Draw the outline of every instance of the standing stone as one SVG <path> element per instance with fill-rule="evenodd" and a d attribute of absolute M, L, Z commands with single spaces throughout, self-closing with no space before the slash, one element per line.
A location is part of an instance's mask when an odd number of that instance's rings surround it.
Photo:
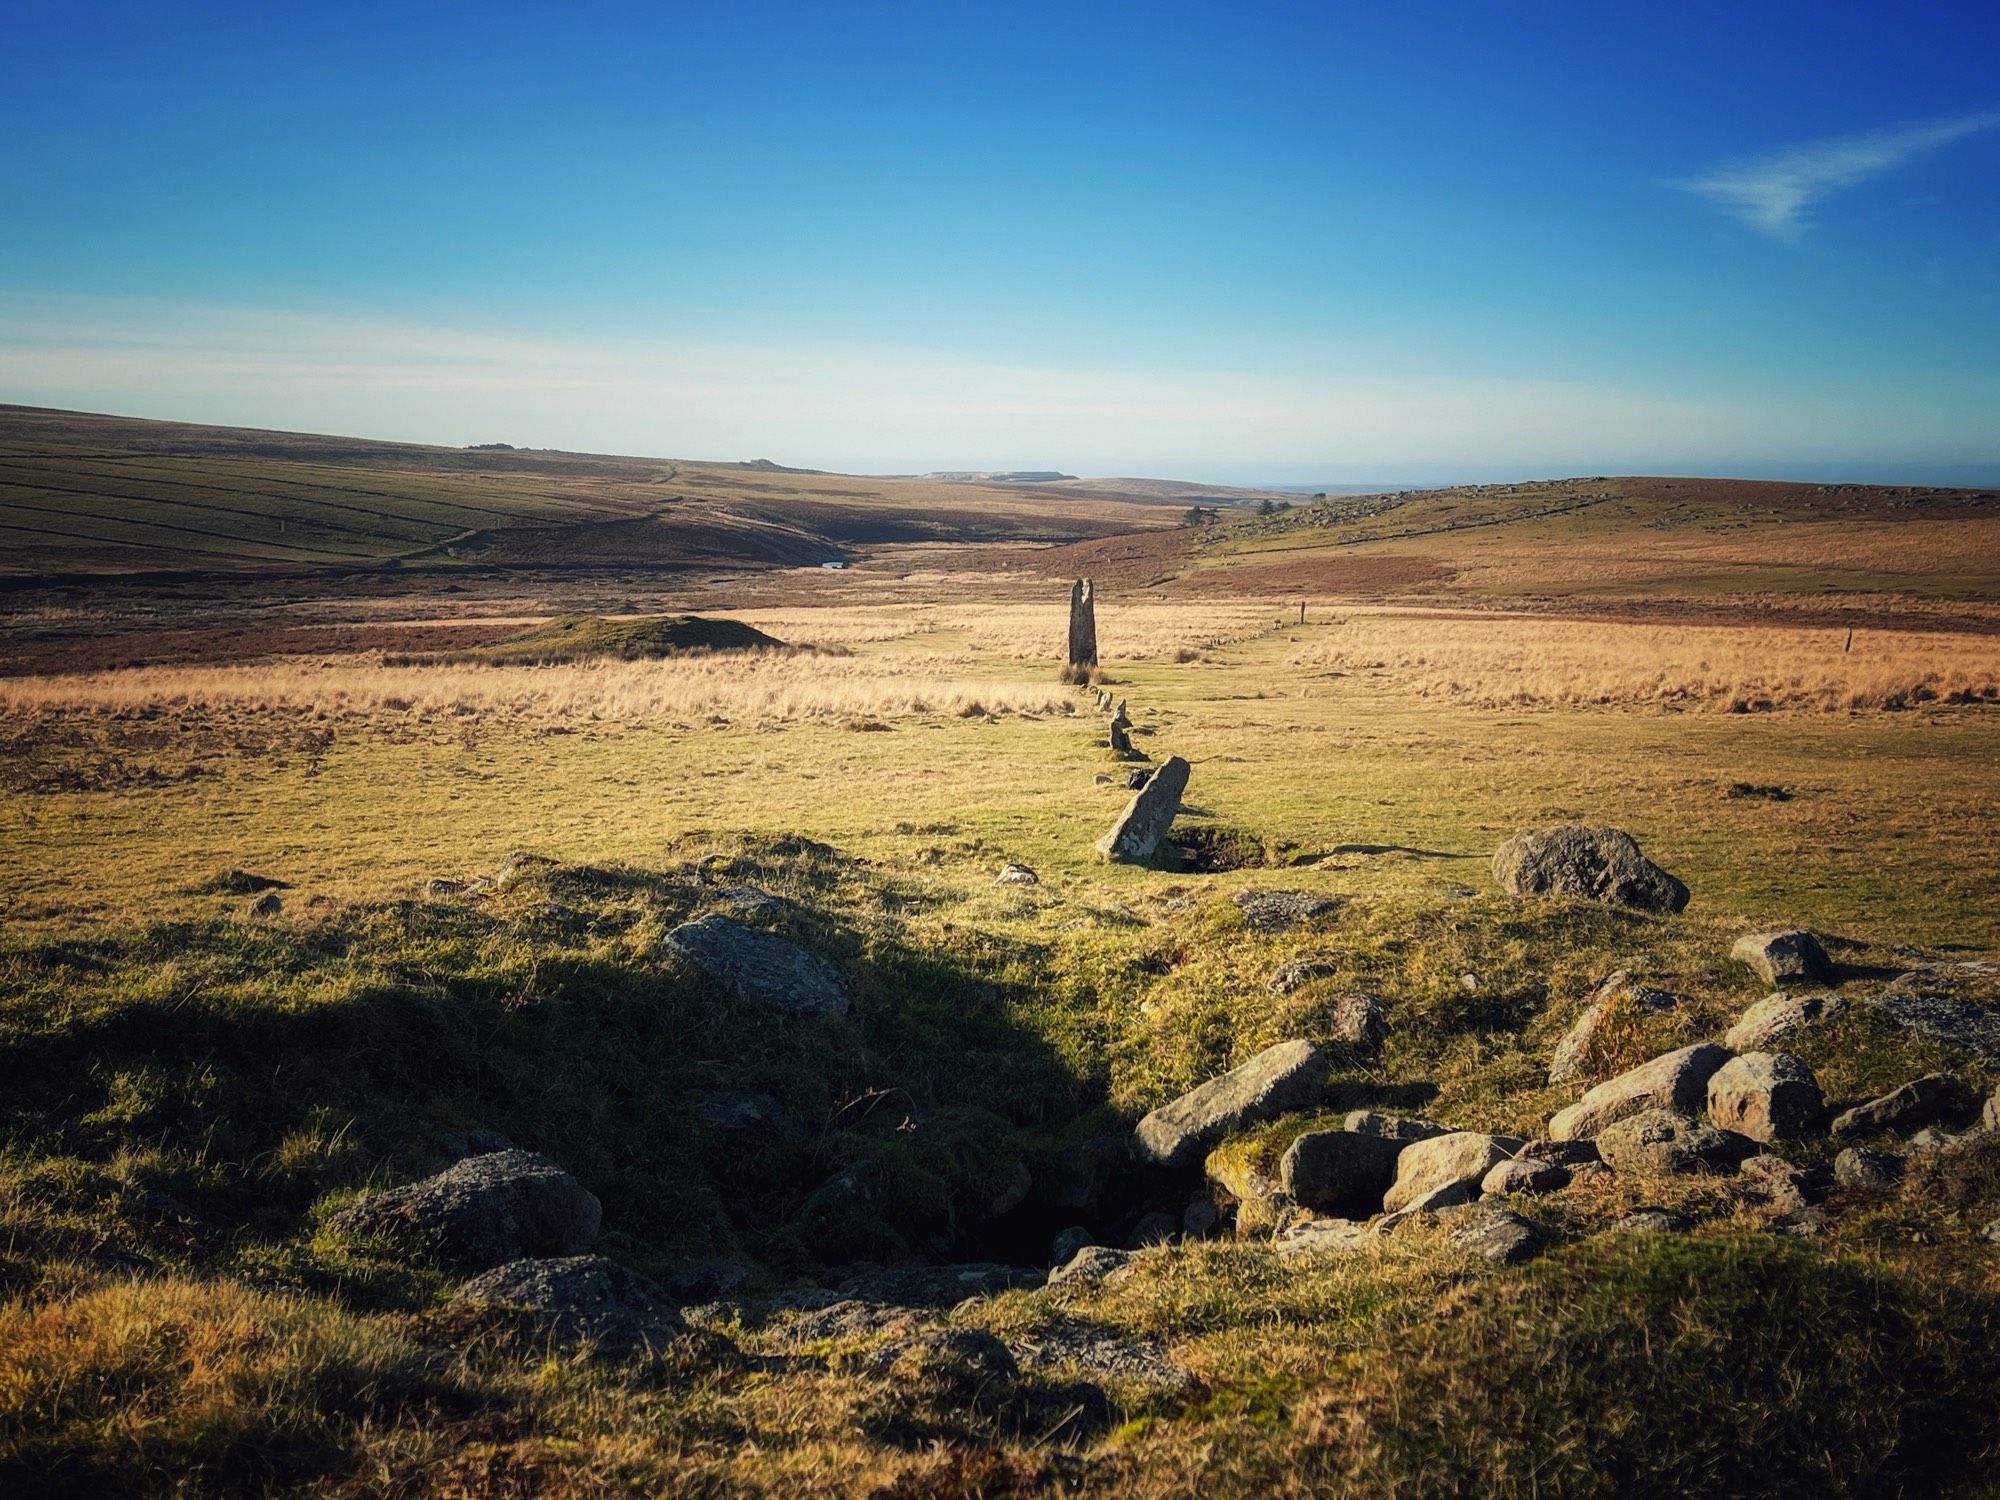
<path fill-rule="evenodd" d="M 1117 713 L 1110 719 L 1108 727 L 1108 745 L 1111 750 L 1120 755 L 1131 755 L 1133 751 L 1129 733 L 1130 729 L 1130 720 L 1125 716 L 1121 702 Z"/>
<path fill-rule="evenodd" d="M 1088 578 L 1075 581 L 1071 593 L 1068 638 L 1068 664 L 1073 668 L 1089 670 L 1098 664 L 1098 651 L 1094 610 L 1094 583 Z"/>
<path fill-rule="evenodd" d="M 1174 820 L 1189 778 L 1190 766 L 1184 758 L 1171 756 L 1131 799 L 1109 832 L 1095 845 L 1101 854 L 1113 862 L 1142 863 L 1154 856 Z"/>
<path fill-rule="evenodd" d="M 1310 1041 L 1296 1040 L 1269 1047 L 1246 1062 L 1149 1113 L 1135 1129 L 1135 1152 L 1143 1161 L 1169 1168 L 1187 1167 L 1232 1131 L 1319 1103 L 1329 1072 L 1327 1060 Z"/>
<path fill-rule="evenodd" d="M 1576 1081 L 1586 1071 L 1593 1042 L 1606 1021 L 1622 1002 L 1636 1012 L 1655 1013 L 1670 1009 L 1676 1002 L 1676 997 L 1669 992 L 1633 982 L 1629 971 L 1620 969 L 1610 976 L 1592 996 L 1582 1014 L 1560 1041 L 1552 1055 L 1547 1077 L 1552 1084 Z"/>

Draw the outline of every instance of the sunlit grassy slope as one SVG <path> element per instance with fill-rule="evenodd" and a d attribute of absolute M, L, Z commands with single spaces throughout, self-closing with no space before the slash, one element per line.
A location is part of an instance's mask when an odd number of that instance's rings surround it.
<path fill-rule="evenodd" d="M 1325 1108 L 1263 1125 L 1231 1147 L 1267 1167 L 1296 1134 L 1363 1105 L 1531 1135 L 1576 1091 L 1546 1084 L 1547 1055 L 1599 981 L 1621 967 L 1683 1001 L 1608 1030 L 1592 1062 L 1601 1074 L 1722 1030 L 1764 990 L 1727 952 L 1748 925 L 1802 922 L 1824 934 L 1856 992 L 1911 964 L 2000 954 L 2000 724 L 1979 505 L 1909 518 L 1872 495 L 1859 580 L 1746 592 L 1711 573 L 1849 543 L 1843 522 L 1785 513 L 1736 532 L 1718 510 L 1648 532 L 1645 505 L 1573 544 L 1616 588 L 1563 595 L 1561 525 L 1514 492 L 1506 524 L 1377 536 L 1395 513 L 1278 517 L 1032 550 L 876 554 L 845 574 L 771 572 L 732 592 L 649 589 L 647 610 L 724 613 L 804 651 L 520 665 L 402 664 L 373 649 L 222 650 L 128 671 L 33 670 L 51 640 L 21 629 L 0 720 L 0 1490 L 57 1494 L 1506 1495 L 1989 1493 L 2000 1432 L 1992 1401 L 2000 1262 L 1978 1231 L 2000 1212 L 2000 1153 L 1986 1146 L 1904 1192 L 1838 1194 L 1823 1233 L 1797 1237 L 1725 1179 L 1604 1180 L 1524 1205 L 1564 1240 L 1531 1266 L 1492 1267 L 1421 1226 L 1344 1256 L 1282 1260 L 1257 1241 L 1195 1240 L 1147 1251 L 1112 1285 L 982 1295 L 918 1319 L 997 1334 L 1021 1361 L 1018 1383 L 970 1390 L 876 1355 L 896 1333 L 759 1314 L 760 1296 L 831 1280 L 851 1262 L 1046 1264 L 1053 1232 L 1080 1218 L 1110 1241 L 1192 1189 L 1132 1173 L 1124 1145 L 1139 1114 L 1281 1038 L 1328 1036 L 1343 991 L 1381 994 L 1391 1030 L 1379 1058 L 1341 1052 Z M 647 1365 L 609 1368 L 449 1312 L 457 1274 L 346 1236 L 332 1220 L 355 1193 L 437 1169 L 447 1133 L 477 1126 L 558 1159 L 604 1201 L 603 1254 L 666 1282 L 741 1260 L 749 1301 Z M 1092 696 L 1055 681 L 1068 572 L 1099 571 L 1102 671 L 1147 755 L 1193 762 L 1182 823 L 1262 862 L 1217 875 L 1105 866 L 1090 847 L 1126 797 Z M 1493 846 L 1519 826 L 1568 818 L 1625 827 L 1694 890 L 1676 917 L 1503 897 L 1487 873 Z M 829 958 L 855 992 L 849 1018 L 779 1017 L 719 993 L 661 943 L 745 883 L 776 898 L 767 924 Z M 268 639 L 279 620 L 423 619 L 514 634 L 575 608 L 570 592 L 511 577 L 474 594 L 174 600 L 119 594 L 120 629 L 231 611 Z M 1852 1013 L 1797 1042 L 1831 1097 L 1859 1098 L 1940 1067 L 1985 1094 L 1994 1068 Z M 700 1103 L 723 1089 L 769 1094 L 792 1124 L 747 1144 L 703 1125 Z M 1231 898 L 1249 887 L 1300 890 L 1336 903 L 1298 928 L 1259 932 Z M 859 1163 L 880 1187 L 867 1212 L 806 1222 L 806 1194 Z M 278 916 L 255 920 L 214 877 L 232 867 L 287 881 Z M 1692 1233 L 1636 1237 L 1611 1227 L 1642 1204 L 1686 1211 Z M 484 891 L 429 884 L 497 874 L 515 849 L 551 857 Z M 1327 572 L 1256 582 L 1307 541 Z M 1273 971 L 1310 955 L 1325 976 L 1281 993 Z M 1395 502 L 1472 521 L 1474 494 Z M 69 596 L 45 594 L 37 630 L 71 629 Z M 995 1183 L 1030 1181 L 1022 1206 L 995 1214 Z M 995 885 L 1006 861 L 1038 870 L 1038 886 Z M 1822 1138 L 1782 1147 L 1805 1166 L 1831 1156 Z"/>
<path fill-rule="evenodd" d="M 1022 487 L 797 472 L 766 463 L 701 463 L 519 450 L 453 449 L 0 407 L 0 572 L 13 575 L 338 569 L 483 564 L 529 569 L 636 566 L 812 565 L 842 558 L 854 544 L 931 539 L 1066 539 L 1163 523 L 1176 511 L 1145 496 L 1079 497 Z"/>

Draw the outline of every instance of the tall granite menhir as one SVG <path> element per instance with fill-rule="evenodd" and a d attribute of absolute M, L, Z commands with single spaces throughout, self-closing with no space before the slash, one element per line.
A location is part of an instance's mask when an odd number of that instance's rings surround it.
<path fill-rule="evenodd" d="M 1094 611 L 1094 583 L 1086 578 L 1075 581 L 1071 593 L 1068 638 L 1068 665 L 1073 669 L 1085 671 L 1097 667 L 1098 651 Z"/>

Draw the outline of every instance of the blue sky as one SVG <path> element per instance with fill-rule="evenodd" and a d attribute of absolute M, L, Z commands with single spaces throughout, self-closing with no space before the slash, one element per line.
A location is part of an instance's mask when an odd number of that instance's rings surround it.
<path fill-rule="evenodd" d="M 449 442 L 489 441 L 878 470 L 1023 466 L 1275 482 L 1337 482 L 1622 471 L 1980 478 L 2000 468 L 2000 7 L 1843 5 L 677 5 L 121 6 L 12 0 L 0 114 L 0 400 Z"/>

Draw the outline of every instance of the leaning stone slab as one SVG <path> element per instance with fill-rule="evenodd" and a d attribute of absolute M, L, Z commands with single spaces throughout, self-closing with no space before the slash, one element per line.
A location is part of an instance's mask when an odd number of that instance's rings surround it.
<path fill-rule="evenodd" d="M 1631 835 L 1614 828 L 1592 829 L 1579 824 L 1523 830 L 1506 840 L 1494 853 L 1491 872 L 1502 889 L 1515 896 L 1548 895 L 1597 901 L 1655 912 L 1678 912 L 1686 906 L 1690 893 L 1682 882 L 1645 857 Z"/>
<path fill-rule="evenodd" d="M 748 926 L 728 916 L 710 914 L 672 929 L 664 942 L 718 984 L 741 997 L 779 1009 L 803 1013 L 843 1015 L 850 1009 L 850 999 L 836 971 L 824 960 L 780 936 Z"/>
<path fill-rule="evenodd" d="M 618 1360 L 659 1351 L 688 1327 L 666 1292 L 651 1280 L 601 1256 L 592 1255 L 550 1259 L 524 1259 L 501 1265 L 468 1282 L 452 1301 L 455 1307 L 496 1311 L 520 1319 L 531 1331 L 565 1344 L 589 1343 L 599 1357 Z"/>
<path fill-rule="evenodd" d="M 1177 755 L 1168 758 L 1129 801 L 1113 826 L 1095 845 L 1099 852 L 1113 862 L 1142 863 L 1154 857 L 1178 813 L 1191 771 L 1188 762 Z"/>
<path fill-rule="evenodd" d="M 1723 1038 L 1723 1045 L 1735 1052 L 1765 1051 L 1775 1042 L 1809 1024 L 1834 1017 L 1846 1010 L 1847 1000 L 1836 994 L 1796 994 L 1774 993 L 1750 1006 Z"/>
<path fill-rule="evenodd" d="M 572 1176 L 545 1158 L 525 1151 L 511 1150 L 466 1158 L 434 1176 L 366 1197 L 337 1216 L 335 1225 L 350 1234 L 385 1237 L 410 1249 L 468 1269 L 483 1269 L 514 1260 L 581 1255 L 595 1241 L 601 1222 L 601 1203 Z"/>
<path fill-rule="evenodd" d="M 1733 1131 L 1761 1142 L 1801 1137 L 1821 1124 L 1826 1109 L 1819 1085 L 1810 1067 L 1795 1054 L 1752 1052 L 1732 1058 L 1710 1078 L 1707 1088 L 1709 1120 L 1717 1129 Z"/>
<path fill-rule="evenodd" d="M 1383 1197 L 1382 1210 L 1394 1214 L 1442 1188 L 1461 1183 L 1475 1191 L 1494 1166 L 1510 1158 L 1523 1144 L 1519 1139 L 1462 1131 L 1407 1144 L 1396 1159 L 1396 1177 Z"/>
<path fill-rule="evenodd" d="M 1578 1019 L 1558 1043 L 1551 1057 L 1547 1078 L 1551 1084 L 1574 1082 L 1582 1076 L 1588 1061 L 1591 1046 L 1604 1023 L 1621 1004 L 1640 1013 L 1657 1013 L 1671 1008 L 1678 999 L 1672 993 L 1634 982 L 1627 970 L 1619 970 L 1606 979 L 1591 997 Z"/>
<path fill-rule="evenodd" d="M 1911 1081 L 1885 1094 L 1845 1111 L 1832 1122 L 1830 1132 L 1836 1140 L 1883 1132 L 1901 1132 L 1926 1126 L 1943 1117 L 1960 1098 L 1959 1085 L 1949 1074 L 1933 1073 Z"/>
<path fill-rule="evenodd" d="M 1229 1132 L 1294 1111 L 1309 1108 L 1320 1100 L 1330 1070 L 1323 1054 L 1310 1041 L 1296 1040 L 1269 1047 L 1245 1063 L 1149 1113 L 1135 1129 L 1135 1154 L 1143 1161 L 1169 1168 L 1190 1167 Z"/>
<path fill-rule="evenodd" d="M 1801 929 L 1786 929 L 1744 935 L 1731 948 L 1731 958 L 1751 968 L 1765 983 L 1782 987 L 1793 984 L 1828 984 L 1833 978 L 1832 965 L 1821 944 L 1811 932 Z"/>
<path fill-rule="evenodd" d="M 1550 1123 L 1550 1136 L 1556 1140 L 1595 1138 L 1609 1125 L 1650 1108 L 1669 1108 L 1691 1116 L 1705 1109 L 1707 1082 L 1729 1060 L 1730 1052 L 1711 1043 L 1702 1043 L 1669 1052 L 1592 1088 L 1577 1103 L 1557 1113 Z"/>

